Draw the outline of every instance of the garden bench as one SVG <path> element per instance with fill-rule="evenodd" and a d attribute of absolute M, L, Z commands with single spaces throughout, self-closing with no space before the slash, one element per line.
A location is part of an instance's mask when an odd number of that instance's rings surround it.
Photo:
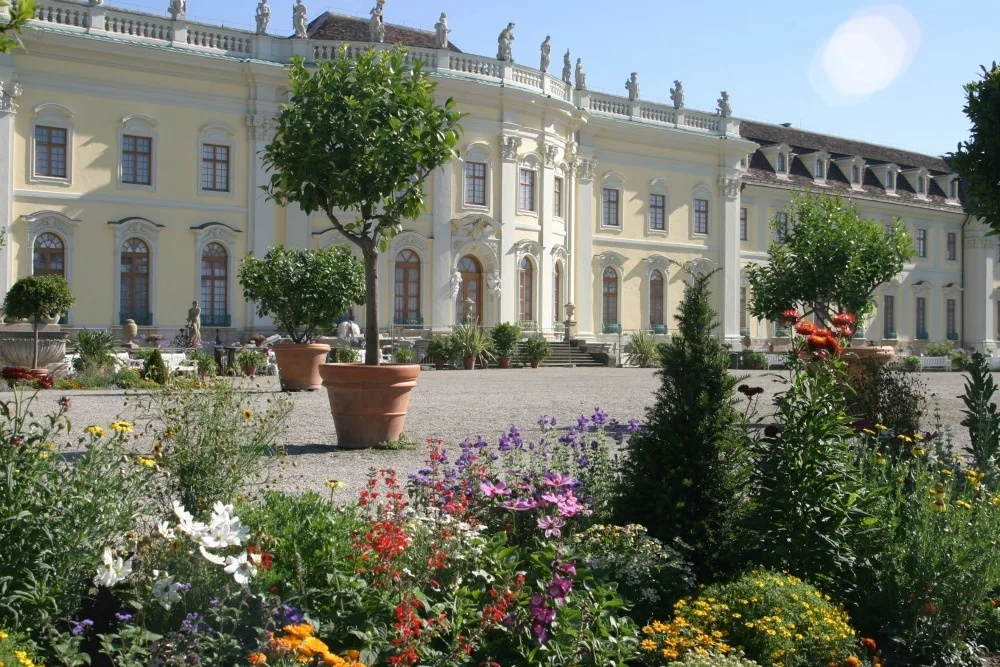
<path fill-rule="evenodd" d="M 186 374 L 196 375 L 198 371 L 198 365 L 196 361 L 188 359 L 184 359 L 186 360 L 179 362 L 173 372 L 179 375 L 188 375 Z"/>
<path fill-rule="evenodd" d="M 766 353 L 765 355 L 767 359 L 767 368 L 769 369 L 774 366 L 784 366 L 787 362 L 787 355 L 783 354 L 775 353 Z"/>
<path fill-rule="evenodd" d="M 986 357 L 986 361 L 989 368 L 995 371 L 1000 370 L 1000 356 L 992 356 L 990 357 Z"/>
<path fill-rule="evenodd" d="M 919 357 L 921 371 L 930 370 L 939 370 L 950 371 L 952 368 L 952 363 L 950 357 Z"/>

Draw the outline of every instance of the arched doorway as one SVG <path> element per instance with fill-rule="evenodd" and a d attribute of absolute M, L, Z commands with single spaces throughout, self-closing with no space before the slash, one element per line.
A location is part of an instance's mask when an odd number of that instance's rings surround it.
<path fill-rule="evenodd" d="M 122 324 L 128 319 L 133 319 L 137 324 L 147 326 L 152 325 L 149 296 L 150 258 L 149 248 L 143 240 L 136 238 L 130 238 L 121 246 L 120 259 L 120 306 L 119 319 Z"/>
<path fill-rule="evenodd" d="M 464 322 L 464 303 L 466 299 L 471 299 L 473 303 L 470 315 L 477 324 L 482 324 L 483 284 L 483 275 L 482 266 L 478 260 L 467 254 L 458 261 L 457 269 L 461 276 L 461 284 L 456 303 L 456 323 L 460 324 Z"/>

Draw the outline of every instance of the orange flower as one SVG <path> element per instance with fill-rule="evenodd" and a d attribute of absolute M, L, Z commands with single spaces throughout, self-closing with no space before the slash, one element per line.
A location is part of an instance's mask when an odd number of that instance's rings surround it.
<path fill-rule="evenodd" d="M 266 656 L 262 653 L 258 652 L 254 652 L 249 655 L 248 660 L 249 664 L 254 665 L 261 665 L 266 664 Z"/>
<path fill-rule="evenodd" d="M 800 321 L 795 327 L 795 331 L 799 334 L 805 336 L 811 335 L 817 331 L 818 327 L 814 324 L 810 322 L 806 321 Z"/>
<path fill-rule="evenodd" d="M 869 638 L 861 638 L 861 644 L 868 652 L 873 653 L 877 650 L 877 644 L 873 639 Z"/>
<path fill-rule="evenodd" d="M 781 321 L 786 324 L 794 324 L 798 322 L 802 316 L 796 309 L 792 308 L 783 311 L 781 315 Z"/>
<path fill-rule="evenodd" d="M 308 637 L 302 641 L 297 650 L 303 655 L 308 657 L 312 657 L 315 655 L 324 655 L 329 653 L 329 648 L 324 642 L 315 637 Z"/>
<path fill-rule="evenodd" d="M 313 635 L 314 629 L 310 624 L 306 623 L 294 625 L 288 625 L 283 628 L 283 632 L 288 635 L 290 635 L 299 639 L 304 639 Z"/>
<path fill-rule="evenodd" d="M 854 314 L 850 313 L 841 313 L 834 315 L 830 322 L 837 326 L 849 326 L 853 327 L 856 323 L 856 318 Z"/>
<path fill-rule="evenodd" d="M 859 659 L 853 656 L 851 656 L 844 660 L 844 667 L 861 667 L 861 663 Z"/>

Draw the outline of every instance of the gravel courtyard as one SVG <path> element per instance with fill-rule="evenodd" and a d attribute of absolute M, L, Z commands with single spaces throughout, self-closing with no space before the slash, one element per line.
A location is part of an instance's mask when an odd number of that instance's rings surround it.
<path fill-rule="evenodd" d="M 334 478 L 348 484 L 339 494 L 352 494 L 360 488 L 369 469 L 392 467 L 404 474 L 420 468 L 426 458 L 422 446 L 424 438 L 441 438 L 452 448 L 467 437 L 482 436 L 494 443 L 501 431 L 516 424 L 528 439 L 538 436 L 537 420 L 542 414 L 556 417 L 561 424 L 568 424 L 581 414 L 591 415 L 596 406 L 623 422 L 632 417 L 642 418 L 659 384 L 653 370 L 604 368 L 585 369 L 543 368 L 533 371 L 529 369 L 423 372 L 412 395 L 405 434 L 422 444 L 415 450 L 339 450 L 325 391 L 293 394 L 294 407 L 286 440 L 288 454 L 275 474 L 281 476 L 278 482 L 283 489 L 326 491 L 325 482 Z M 94 391 L 44 392 L 33 409 L 37 415 L 55 409 L 58 399 L 65 394 L 72 398 L 71 417 L 76 435 L 88 424 L 107 424 L 119 416 L 130 419 L 123 392 Z M 963 375 L 959 373 L 921 373 L 928 395 L 928 412 L 924 428 L 932 428 L 934 406 L 940 407 L 943 422 L 952 424 L 958 446 L 967 445 L 968 435 L 959 425 L 962 405 L 958 397 L 963 391 Z M 747 383 L 765 388 L 758 411 L 767 414 L 774 395 L 782 391 L 786 373 L 750 372 Z M 264 397 L 278 391 L 277 379 L 268 377 L 254 382 L 254 389 Z M 139 448 L 148 450 L 149 443 L 136 443 Z M 0 401 L 9 399 L 10 393 L 0 394 Z"/>

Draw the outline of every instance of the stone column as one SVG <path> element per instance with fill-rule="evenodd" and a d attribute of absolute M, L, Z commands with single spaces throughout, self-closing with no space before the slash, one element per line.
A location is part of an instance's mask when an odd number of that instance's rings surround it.
<path fill-rule="evenodd" d="M 4 230 L 8 237 L 7 243 L 0 249 L 0 301 L 4 298 L 15 277 L 12 273 L 12 245 L 9 238 L 14 220 L 13 173 L 14 167 L 14 153 L 16 100 L 21 94 L 20 86 L 13 81 L 13 69 L 0 68 L 0 79 L 3 83 L 3 94 L 0 98 L 0 229 Z M 12 56 L 0 56 L 0 64 L 12 64 Z"/>
<path fill-rule="evenodd" d="M 996 240 L 988 236 L 989 229 L 976 222 L 971 222 L 963 232 L 964 244 L 963 262 L 965 266 L 965 288 L 962 294 L 961 312 L 964 316 L 964 326 L 959 325 L 965 346 L 973 346 L 977 351 L 984 351 L 988 345 L 997 340 L 996 304 L 993 284 L 996 255 Z"/>
<path fill-rule="evenodd" d="M 721 252 L 723 268 L 722 327 L 725 342 L 732 344 L 735 349 L 739 349 L 740 336 L 739 317 L 741 271 L 740 260 L 740 244 L 739 231 L 741 200 L 740 196 L 741 182 L 739 173 L 733 170 L 726 170 L 719 178 L 719 191 L 723 201 L 723 218 L 721 227 Z"/>
<path fill-rule="evenodd" d="M 312 248 L 312 224 L 311 217 L 304 212 L 297 203 L 289 203 L 285 210 L 286 218 L 286 228 L 284 244 L 289 247 L 308 250 Z"/>
<path fill-rule="evenodd" d="M 594 339 L 595 327 L 595 314 L 594 303 L 596 299 L 595 280 L 593 265 L 593 241 L 595 221 L 594 200 L 594 180 L 597 161 L 593 159 L 580 159 L 577 164 L 577 209 L 574 223 L 576 231 L 575 255 L 574 264 L 577 287 L 574 297 L 578 327 L 577 339 Z"/>
<path fill-rule="evenodd" d="M 263 257 L 275 242 L 275 203 L 267 198 L 261 187 L 269 182 L 270 174 L 264 169 L 263 152 L 267 144 L 273 139 L 276 128 L 276 121 L 271 115 L 248 115 L 248 121 L 251 167 L 249 171 L 249 193 L 247 250 L 258 257 Z M 259 318 L 252 307 L 247 308 L 247 327 L 251 329 L 270 327 L 274 324 L 269 318 Z"/>
<path fill-rule="evenodd" d="M 518 322 L 518 284 L 517 257 L 513 247 L 516 241 L 515 220 L 517 201 L 518 169 L 518 152 L 522 140 L 517 137 L 501 135 L 500 139 L 502 155 L 500 217 L 501 228 L 500 255 L 501 292 L 500 297 L 500 321 Z"/>
<path fill-rule="evenodd" d="M 451 282 L 453 266 L 451 245 L 452 241 L 453 165 L 449 164 L 438 169 L 434 172 L 432 212 L 433 220 L 432 264 L 431 319 L 424 325 L 430 325 L 435 332 L 447 332 L 451 326 L 455 325 L 456 311 L 454 301 L 457 296 L 452 293 Z"/>
<path fill-rule="evenodd" d="M 546 145 L 543 149 L 543 164 L 538 215 L 541 228 L 541 251 L 538 261 L 538 280 L 539 290 L 535 315 L 539 326 L 539 330 L 548 333 L 552 332 L 557 306 L 553 304 L 554 286 L 554 264 L 551 252 L 554 244 L 553 237 L 554 213 L 554 187 L 556 159 L 559 149 L 553 145 Z"/>

